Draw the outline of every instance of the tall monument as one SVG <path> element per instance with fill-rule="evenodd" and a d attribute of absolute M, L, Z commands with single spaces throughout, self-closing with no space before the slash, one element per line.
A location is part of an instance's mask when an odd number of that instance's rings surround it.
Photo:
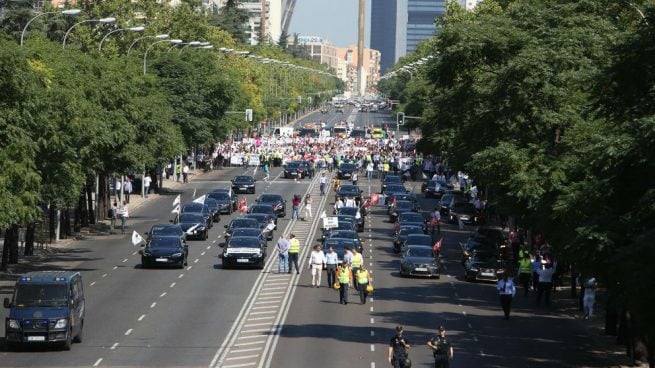
<path fill-rule="evenodd" d="M 365 92 L 365 74 L 363 68 L 364 52 L 365 30 L 365 12 L 366 0 L 359 0 L 358 33 L 358 47 L 357 70 L 357 92 L 360 96 L 364 96 Z"/>

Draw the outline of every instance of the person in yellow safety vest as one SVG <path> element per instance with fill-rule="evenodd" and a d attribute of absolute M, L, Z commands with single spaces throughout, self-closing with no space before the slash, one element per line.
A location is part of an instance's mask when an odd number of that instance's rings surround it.
<path fill-rule="evenodd" d="M 339 295 L 340 299 L 339 303 L 346 305 L 348 304 L 348 290 L 350 283 L 352 275 L 349 266 L 345 263 L 338 268 L 337 273 L 337 279 L 339 283 Z"/>
<path fill-rule="evenodd" d="M 297 272 L 299 275 L 298 257 L 300 249 L 300 241 L 296 238 L 294 234 L 290 234 L 289 249 L 288 248 L 289 260 L 289 273 L 293 273 L 292 272 L 294 264 Z"/>
<path fill-rule="evenodd" d="M 365 269 L 364 265 L 362 264 L 359 270 L 356 275 L 356 281 L 358 286 L 360 297 L 361 304 L 365 304 L 368 293 L 366 289 L 370 282 L 370 276 L 369 271 Z"/>
<path fill-rule="evenodd" d="M 387 160 L 383 164 L 383 181 L 386 176 L 387 176 L 390 169 L 390 166 Z"/>
<path fill-rule="evenodd" d="M 356 246 L 354 246 L 351 251 L 352 251 L 352 259 L 351 264 L 352 272 L 352 276 L 356 281 L 356 275 L 359 270 L 363 265 L 363 257 L 358 251 Z M 359 291 L 359 287 L 357 283 L 354 283 L 354 288 Z"/>
<path fill-rule="evenodd" d="M 519 281 L 522 286 L 524 290 L 524 296 L 528 296 L 532 272 L 532 260 L 529 253 L 526 251 L 523 256 L 519 262 Z"/>

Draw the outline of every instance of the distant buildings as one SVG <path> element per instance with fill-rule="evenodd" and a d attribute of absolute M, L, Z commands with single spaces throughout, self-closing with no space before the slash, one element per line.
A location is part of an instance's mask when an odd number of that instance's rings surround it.
<path fill-rule="evenodd" d="M 298 36 L 298 47 L 302 49 L 312 60 L 326 65 L 333 69 L 338 77 L 346 83 L 346 92 L 352 95 L 363 94 L 368 91 L 378 82 L 380 75 L 380 59 L 381 55 L 380 51 L 366 48 L 364 51 L 364 58 L 363 63 L 365 80 L 366 78 L 365 91 L 356 91 L 357 87 L 357 46 L 353 45 L 343 48 L 339 48 L 317 36 Z M 290 38 L 289 45 L 293 42 Z"/>

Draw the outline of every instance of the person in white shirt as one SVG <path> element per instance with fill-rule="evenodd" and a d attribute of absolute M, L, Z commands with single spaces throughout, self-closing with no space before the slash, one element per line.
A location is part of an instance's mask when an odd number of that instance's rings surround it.
<path fill-rule="evenodd" d="M 335 202 L 334 209 L 335 207 L 335 214 L 339 209 L 344 207 L 344 203 L 341 197 Z"/>
<path fill-rule="evenodd" d="M 126 201 L 123 201 L 123 205 L 119 212 L 121 220 L 121 233 L 125 235 L 126 229 L 126 224 L 127 220 L 129 217 L 129 212 L 128 205 Z"/>
<path fill-rule="evenodd" d="M 552 279 L 555 272 L 555 268 L 550 264 L 546 264 L 536 271 L 538 278 L 538 284 L 536 300 L 536 304 L 539 305 L 543 296 L 546 305 L 549 305 L 550 299 L 550 294 L 552 287 Z"/>
<path fill-rule="evenodd" d="M 313 201 L 310 194 L 307 194 L 305 198 L 305 210 L 306 218 L 307 216 L 310 220 L 312 217 L 312 203 Z M 303 221 L 305 220 L 303 217 Z"/>
<path fill-rule="evenodd" d="M 501 305 L 504 313 L 504 318 L 509 321 L 510 315 L 511 303 L 515 294 L 516 290 L 515 286 L 512 279 L 510 279 L 508 274 L 506 271 L 503 275 L 502 279 L 498 281 L 497 288 L 499 294 L 500 300 Z"/>
<path fill-rule="evenodd" d="M 276 226 L 273 219 L 271 217 L 268 222 L 266 226 L 262 231 L 262 233 L 266 236 L 271 233 L 275 230 Z"/>
<path fill-rule="evenodd" d="M 151 175 L 145 175 L 143 181 L 144 188 L 144 192 L 145 198 L 148 198 L 149 191 L 152 180 L 150 176 Z"/>
<path fill-rule="evenodd" d="M 583 304 L 584 314 L 585 314 L 584 318 L 587 319 L 591 318 L 595 301 L 595 296 L 597 284 L 597 280 L 593 277 L 589 277 L 583 284 L 584 288 Z"/>
<path fill-rule="evenodd" d="M 333 288 L 336 281 L 337 283 L 336 276 L 336 271 L 339 261 L 338 254 L 334 250 L 332 246 L 330 246 L 328 251 L 325 255 L 327 270 L 327 279 L 328 287 Z"/>
<path fill-rule="evenodd" d="M 326 262 L 325 254 L 322 251 L 320 245 L 315 245 L 309 259 L 309 269 L 311 270 L 312 278 L 312 286 L 317 288 L 320 286 L 323 267 Z"/>
<path fill-rule="evenodd" d="M 345 202 L 344 206 L 347 207 L 357 207 L 357 205 L 355 199 L 351 197 L 348 197 Z"/>
<path fill-rule="evenodd" d="M 327 185 L 327 179 L 324 172 L 321 176 L 319 179 L 320 187 L 320 196 L 324 196 L 325 194 L 326 189 Z"/>

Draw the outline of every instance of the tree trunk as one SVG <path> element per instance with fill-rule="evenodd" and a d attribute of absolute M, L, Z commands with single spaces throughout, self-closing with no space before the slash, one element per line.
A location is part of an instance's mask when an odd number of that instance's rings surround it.
<path fill-rule="evenodd" d="M 93 195 L 95 191 L 95 180 L 93 180 L 88 183 L 87 184 L 87 191 L 86 189 L 87 198 L 86 196 L 87 202 L 87 208 L 88 220 L 89 224 L 95 224 L 96 222 L 96 214 L 94 210 Z"/>
<path fill-rule="evenodd" d="M 48 220 L 49 226 L 49 236 L 50 244 L 54 242 L 56 238 L 56 215 L 57 211 L 55 206 L 52 203 L 49 208 L 49 222 Z"/>
<path fill-rule="evenodd" d="M 571 283 L 571 296 L 572 298 L 576 298 L 577 288 L 577 281 L 575 267 L 575 263 L 573 262 L 570 267 Z"/>
<path fill-rule="evenodd" d="M 19 251 L 18 253 L 19 233 L 19 227 L 16 223 L 8 229 L 7 234 L 4 241 L 9 243 L 9 255 L 8 264 L 14 264 L 18 263 L 18 259 Z"/>
<path fill-rule="evenodd" d="M 109 183 L 106 175 L 100 174 L 98 177 L 99 182 L 98 185 L 98 192 L 97 205 L 98 209 L 99 219 L 105 219 L 107 215 L 108 211 L 109 205 L 111 201 L 109 189 Z"/>
<path fill-rule="evenodd" d="M 71 223 L 70 218 L 70 208 L 67 208 L 60 211 L 61 213 L 60 219 L 61 223 L 61 229 L 60 233 L 61 239 L 66 239 L 72 235 Z"/>
<path fill-rule="evenodd" d="M 5 234 L 2 256 L 0 263 L 0 270 L 3 271 L 7 271 L 8 265 L 9 244 L 7 240 L 8 235 L 8 231 L 6 231 Z"/>
<path fill-rule="evenodd" d="M 27 226 L 25 238 L 25 243 L 24 256 L 31 256 L 34 254 L 34 250 L 35 232 L 36 226 L 34 222 L 30 222 Z"/>

